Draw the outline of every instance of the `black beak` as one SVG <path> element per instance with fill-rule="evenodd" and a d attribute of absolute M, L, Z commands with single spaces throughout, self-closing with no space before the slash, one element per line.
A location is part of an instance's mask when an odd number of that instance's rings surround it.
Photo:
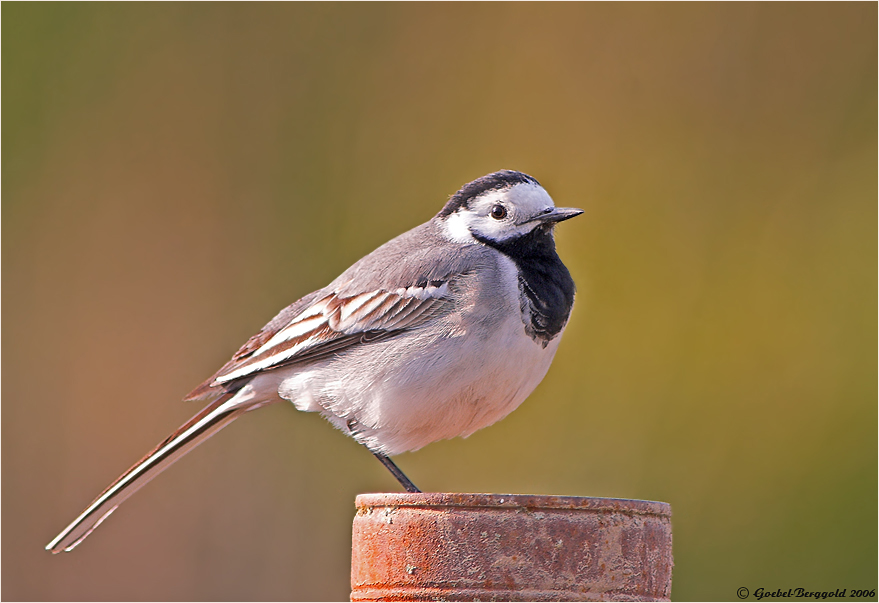
<path fill-rule="evenodd" d="M 555 207 L 547 210 L 536 218 L 541 221 L 547 223 L 555 223 L 570 219 L 584 213 L 584 210 L 576 208 Z"/>

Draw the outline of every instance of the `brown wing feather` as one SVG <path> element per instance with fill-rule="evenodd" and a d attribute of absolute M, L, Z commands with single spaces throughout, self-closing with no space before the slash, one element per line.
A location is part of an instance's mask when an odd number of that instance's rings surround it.
<path fill-rule="evenodd" d="M 240 362 L 262 346 L 314 301 L 323 292 L 315 291 L 303 297 L 283 309 L 257 333 L 250 337 L 236 352 L 228 362 L 223 365 L 220 369 L 185 396 L 184 400 L 189 401 L 214 397 L 225 392 L 228 388 L 216 384 L 215 379 L 220 375 L 232 369 Z"/>
<path fill-rule="evenodd" d="M 236 383 L 258 372 L 328 357 L 341 352 L 353 345 L 385 339 L 424 323 L 427 319 L 451 307 L 451 299 L 444 293 L 437 297 L 417 298 L 414 294 L 379 290 L 346 297 L 323 291 L 316 292 L 288 307 L 256 335 L 250 338 L 222 368 L 188 395 L 185 399 L 189 400 L 220 394 Z M 273 338 L 289 327 L 295 328 L 311 320 L 316 323 L 313 328 L 286 339 L 282 334 L 278 341 L 270 345 Z M 320 312 L 308 313 L 309 309 L 321 308 Z M 229 377 L 237 371 L 241 376 Z M 284 352 L 298 348 L 289 355 Z M 250 366 L 255 367 L 250 371 L 245 370 Z M 267 366 L 257 366 L 261 362 Z"/>

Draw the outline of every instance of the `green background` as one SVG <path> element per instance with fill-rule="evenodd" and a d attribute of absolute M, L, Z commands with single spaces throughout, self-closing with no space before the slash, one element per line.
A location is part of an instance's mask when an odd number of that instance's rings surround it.
<path fill-rule="evenodd" d="M 38 4 L 2 3 L 2 599 L 266 600 L 347 598 L 353 500 L 357 493 L 398 488 L 372 456 L 317 417 L 280 404 L 246 416 L 136 495 L 74 553 L 52 557 L 41 548 L 116 476 L 200 407 L 179 401 L 283 306 L 325 284 L 366 252 L 433 215 L 463 183 L 498 168 L 520 169 L 540 179 L 559 205 L 584 207 L 585 215 L 559 228 L 558 249 L 579 286 L 578 301 L 553 367 L 538 390 L 508 419 L 465 440 L 445 441 L 396 459 L 423 490 L 564 494 L 668 501 L 674 508 L 674 599 L 735 599 L 736 588 L 877 588 L 877 4 Z"/>

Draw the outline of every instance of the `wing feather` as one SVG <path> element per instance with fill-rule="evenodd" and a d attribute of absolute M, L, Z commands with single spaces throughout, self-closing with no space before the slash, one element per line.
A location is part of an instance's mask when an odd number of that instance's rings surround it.
<path fill-rule="evenodd" d="M 267 370 L 327 357 L 342 352 L 350 346 L 387 338 L 416 327 L 454 305 L 446 282 L 422 286 L 365 292 L 346 297 L 333 293 L 317 298 L 268 337 L 264 337 L 262 344 L 235 358 L 213 377 L 211 386 L 216 387 L 229 384 Z"/>

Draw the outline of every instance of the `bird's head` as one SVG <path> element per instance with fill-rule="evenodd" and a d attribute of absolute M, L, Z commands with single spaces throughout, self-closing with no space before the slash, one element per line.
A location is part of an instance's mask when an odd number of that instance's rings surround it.
<path fill-rule="evenodd" d="M 454 194 L 436 217 L 440 222 L 447 237 L 459 243 L 473 243 L 478 241 L 490 244 L 502 244 L 511 242 L 530 234 L 536 229 L 550 237 L 554 224 L 581 214 L 584 210 L 573 208 L 559 208 L 554 206 L 553 200 L 537 180 L 523 173 L 510 170 L 502 170 L 479 178 L 467 184 Z"/>

